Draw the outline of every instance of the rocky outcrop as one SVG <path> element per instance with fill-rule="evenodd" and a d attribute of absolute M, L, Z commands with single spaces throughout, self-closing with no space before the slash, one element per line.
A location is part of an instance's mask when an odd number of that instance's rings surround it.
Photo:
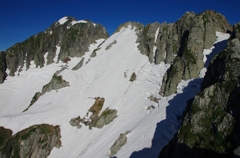
<path fill-rule="evenodd" d="M 47 92 L 50 92 L 52 90 L 56 90 L 69 86 L 69 82 L 64 80 L 60 74 L 60 76 L 54 75 L 53 76 L 51 80 L 47 85 L 43 86 L 41 94 L 43 95 L 44 94 Z"/>
<path fill-rule="evenodd" d="M 170 64 L 173 62 L 174 57 L 177 53 L 177 52 L 180 47 L 178 40 L 179 40 L 179 35 L 176 33 L 175 26 L 174 24 L 170 24 L 162 23 L 159 27 L 159 31 L 157 39 L 155 44 L 157 49 L 153 52 L 155 56 L 154 59 L 155 64 L 160 64 L 160 62 L 164 62 Z"/>
<path fill-rule="evenodd" d="M 92 120 L 92 121 L 89 126 L 90 128 L 92 127 L 101 128 L 105 125 L 107 125 L 113 121 L 117 116 L 117 110 L 113 109 L 108 109 L 108 108 L 104 110 L 96 119 Z"/>
<path fill-rule="evenodd" d="M 186 80 L 198 77 L 200 70 L 204 67 L 203 58 L 203 50 L 211 47 L 216 39 L 216 31 L 225 32 L 231 30 L 231 27 L 223 15 L 210 10 L 204 12 L 197 15 L 193 13 L 188 12 L 181 17 L 176 23 L 172 24 L 162 24 L 158 37 L 157 42 L 157 48 L 156 52 L 155 57 L 156 64 L 163 62 L 170 64 L 172 63 L 171 67 L 165 74 L 161 89 L 161 93 L 167 96 L 172 94 L 176 92 L 177 85 L 182 79 Z"/>
<path fill-rule="evenodd" d="M 6 52 L 2 51 L 0 53 L 0 84 L 4 82 L 4 81 L 7 76 L 6 69 L 7 67 L 6 62 L 5 53 Z"/>
<path fill-rule="evenodd" d="M 61 139 L 60 128 L 59 126 L 55 126 L 44 124 L 40 124 L 42 125 L 35 125 L 21 131 L 12 136 L 12 131 L 8 129 L 3 129 L 1 126 L 0 131 L 7 137 L 3 137 L 6 139 L 4 139 L 5 143 L 1 143 L 0 150 L 0 157 L 4 158 L 15 157 L 23 158 L 30 157 L 40 158 L 44 158 L 48 157 L 51 151 L 54 147 L 58 147 L 57 148 L 61 147 Z"/>
<path fill-rule="evenodd" d="M 113 109 L 106 108 L 100 115 L 100 113 L 104 104 L 105 100 L 106 99 L 98 97 L 93 99 L 95 99 L 95 102 L 88 111 L 86 115 L 82 118 L 79 116 L 75 118 L 73 118 L 68 122 L 73 126 L 77 126 L 77 128 L 81 128 L 82 127 L 81 123 L 87 126 L 89 126 L 89 129 L 92 129 L 92 127 L 101 128 L 105 125 L 107 125 L 113 121 L 117 116 L 117 110 Z M 91 116 L 88 115 L 91 113 Z"/>
<path fill-rule="evenodd" d="M 117 153 L 121 148 L 123 146 L 127 143 L 127 136 L 125 136 L 131 132 L 129 131 L 125 132 L 124 134 L 120 134 L 120 136 L 118 138 L 111 147 L 110 150 L 110 155 L 108 156 L 113 156 L 117 154 Z"/>
<path fill-rule="evenodd" d="M 85 58 L 83 57 L 80 61 L 76 66 L 71 69 L 73 70 L 77 70 L 81 68 L 83 64 Z"/>
<path fill-rule="evenodd" d="M 99 46 L 98 48 L 94 50 L 90 56 L 92 58 L 97 56 L 97 52 L 100 48 Z M 89 60 L 90 60 L 90 59 L 89 58 Z"/>
<path fill-rule="evenodd" d="M 183 71 L 183 67 L 181 62 L 181 58 L 177 56 L 174 60 L 174 64 L 169 68 L 163 78 L 161 90 L 163 92 L 160 94 L 163 94 L 167 96 L 172 94 L 176 92 L 176 88 L 179 82 L 179 78 L 180 80 L 182 76 L 181 73 Z"/>
<path fill-rule="evenodd" d="M 109 50 L 113 45 L 117 43 L 117 41 L 115 40 L 105 48 L 105 50 Z"/>
<path fill-rule="evenodd" d="M 201 85 L 202 90 L 220 81 L 225 81 L 230 79 L 233 80 L 237 81 L 240 74 L 239 70 L 240 68 L 240 38 L 238 38 L 238 36 L 240 32 L 240 23 L 234 25 L 233 32 L 228 43 L 228 45 L 226 49 L 212 60 L 207 70 L 206 75 Z"/>
<path fill-rule="evenodd" d="M 78 129 L 82 127 L 81 123 L 80 125 L 81 120 L 80 116 L 79 116 L 75 118 L 73 118 L 69 121 L 70 125 L 74 127 L 75 125 Z"/>
<path fill-rule="evenodd" d="M 0 153 L 1 151 L 1 150 L 9 139 L 11 138 L 12 134 L 12 130 L 4 128 L 5 127 L 0 127 Z"/>
<path fill-rule="evenodd" d="M 238 23 L 233 26 L 233 30 L 232 35 L 230 38 L 231 39 L 238 38 L 240 41 L 240 22 Z"/>
<path fill-rule="evenodd" d="M 140 50 L 141 54 L 148 56 L 150 62 L 153 63 L 154 61 L 154 53 L 155 53 L 153 49 L 154 49 L 155 44 L 156 32 L 160 26 L 160 24 L 156 22 L 151 24 L 146 25 L 142 31 L 138 34 L 138 38 L 136 42 L 139 43 L 138 48 Z"/>
<path fill-rule="evenodd" d="M 236 35 L 235 38 L 230 40 L 226 49 L 215 57 L 212 61 L 207 70 L 207 72 L 201 85 L 201 92 L 196 95 L 190 102 L 187 108 L 183 123 L 180 129 L 171 142 L 161 151 L 160 157 L 234 157 L 239 156 L 240 136 L 239 137 L 240 129 L 240 116 L 238 115 L 240 111 L 240 46 L 240 42 Z"/>
<path fill-rule="evenodd" d="M 23 67 L 29 68 L 31 60 L 32 62 L 33 60 L 36 67 L 43 67 L 45 63 L 50 64 L 54 62 L 54 58 L 56 55 L 57 46 L 61 47 L 59 55 L 57 60 L 63 60 L 69 56 L 72 57 L 79 57 L 83 55 L 88 51 L 88 47 L 91 43 L 95 42 L 95 40 L 109 37 L 105 29 L 102 25 L 93 23 L 89 21 L 83 23 L 79 22 L 79 23 L 72 17 L 67 17 L 66 16 L 67 20 L 63 25 L 58 22 L 53 23 L 46 31 L 38 33 L 37 35 L 32 36 L 23 42 L 18 43 L 11 47 L 6 50 L 6 63 L 7 67 L 10 71 L 9 75 L 14 76 L 16 71 L 21 71 Z M 44 56 L 47 52 L 47 60 L 46 62 Z"/>
<path fill-rule="evenodd" d="M 99 39 L 104 38 L 104 39 L 108 37 L 108 35 L 105 29 L 102 25 L 98 24 L 95 24 L 89 21 L 85 22 L 87 23 L 79 23 L 72 26 L 69 29 L 63 36 L 63 38 L 60 43 L 61 48 L 58 60 L 62 60 L 69 56 L 72 57 L 80 57 L 84 55 L 84 53 L 88 51 L 88 46 L 92 43 Z"/>
<path fill-rule="evenodd" d="M 56 90 L 69 86 L 69 82 L 64 80 L 61 75 L 59 76 L 58 76 L 55 74 L 54 74 L 51 80 L 48 84 L 44 85 L 41 92 L 36 92 L 33 98 L 32 99 L 30 104 L 23 112 L 27 111 L 39 98 L 47 92 L 49 92 L 53 90 Z"/>
<path fill-rule="evenodd" d="M 156 23 L 149 24 L 144 27 L 142 25 L 138 25 L 136 33 L 138 37 L 136 42 L 139 43 L 138 48 L 142 54 L 148 56 L 150 63 L 160 64 L 161 61 L 168 64 L 172 64 L 171 68 L 165 74 L 160 94 L 167 96 L 176 92 L 177 86 L 180 81 L 194 78 L 198 78 L 199 73 L 204 66 L 203 59 L 203 49 L 211 48 L 216 39 L 216 31 L 223 32 L 231 31 L 232 29 L 230 25 L 227 21 L 224 16 L 214 11 L 208 10 L 199 14 L 191 12 L 187 12 L 176 22 L 171 24 L 163 23 L 162 24 Z M 130 23 L 133 27 L 135 25 Z"/>
<path fill-rule="evenodd" d="M 128 27 L 132 27 L 130 28 L 135 30 L 137 35 L 139 36 L 140 35 L 142 30 L 144 29 L 144 25 L 140 23 L 136 22 L 132 22 L 130 21 L 125 23 L 124 23 L 119 26 L 114 33 L 118 32 L 122 29 L 124 29 Z"/>
<path fill-rule="evenodd" d="M 135 72 L 133 72 L 129 80 L 130 81 L 132 82 L 136 80 L 137 76 L 136 76 Z"/>

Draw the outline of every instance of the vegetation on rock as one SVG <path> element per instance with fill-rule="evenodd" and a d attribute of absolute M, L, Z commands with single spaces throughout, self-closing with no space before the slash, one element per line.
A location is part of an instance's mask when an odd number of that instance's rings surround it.
<path fill-rule="evenodd" d="M 208 10 L 197 15 L 193 13 L 188 12 L 174 24 L 168 24 L 169 27 L 170 28 L 166 27 L 167 24 L 162 24 L 164 29 L 168 29 L 168 35 L 165 30 L 160 30 L 159 34 L 161 39 L 157 39 L 157 48 L 155 56 L 157 63 L 164 62 L 171 64 L 172 62 L 172 69 L 167 72 L 163 81 L 162 85 L 161 92 L 166 96 L 170 95 L 176 92 L 177 85 L 182 79 L 186 80 L 194 78 L 197 78 L 200 72 L 204 65 L 203 62 L 203 50 L 211 47 L 216 39 L 216 31 L 222 32 L 226 32 L 231 30 L 231 26 L 224 17 L 225 16 L 210 10 Z M 167 55 L 173 53 L 168 50 L 174 50 L 175 57 L 174 61 L 173 59 L 166 61 Z M 173 68 L 175 67 L 178 67 L 178 70 Z M 174 73 L 168 72 L 170 71 L 174 71 Z M 175 60 L 177 57 L 180 60 Z"/>
<path fill-rule="evenodd" d="M 90 130 L 92 127 L 101 128 L 105 125 L 107 125 L 114 120 L 117 116 L 117 110 L 113 109 L 106 108 L 100 115 L 100 113 L 104 104 L 105 99 L 103 98 L 98 97 L 93 99 L 95 99 L 95 102 L 88 111 L 88 112 L 85 117 L 81 118 L 80 117 L 72 118 L 69 123 L 73 126 L 77 126 L 77 128 L 81 128 L 82 125 L 79 123 L 82 123 L 89 127 Z M 88 115 L 90 114 L 88 113 L 92 113 L 90 117 Z"/>
<path fill-rule="evenodd" d="M 4 139 L 1 139 L 0 153 L 0 157 L 5 158 L 14 157 L 12 158 L 39 157 L 46 158 L 50 153 L 54 146 L 58 148 L 61 147 L 61 140 L 60 127 L 58 126 L 54 126 L 46 124 L 41 124 L 39 125 L 35 125 L 21 131 L 12 136 L 12 131 L 4 128 L 0 126 L 0 130 L 3 135 L 1 136 L 5 136 Z"/>
<path fill-rule="evenodd" d="M 215 57 L 209 66 L 201 86 L 202 91 L 195 96 L 189 103 L 186 109 L 186 113 L 184 120 L 180 129 L 173 139 L 160 153 L 160 157 L 233 157 L 239 157 L 240 135 L 240 118 L 238 114 L 240 111 L 240 71 L 239 67 L 240 63 L 240 40 L 235 36 L 235 38 L 231 38 L 226 49 Z"/>

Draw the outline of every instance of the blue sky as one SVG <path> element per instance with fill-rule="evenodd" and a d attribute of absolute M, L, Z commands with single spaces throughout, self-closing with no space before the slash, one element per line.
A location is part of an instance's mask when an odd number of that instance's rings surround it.
<path fill-rule="evenodd" d="M 129 21 L 134 21 L 146 24 L 158 21 L 161 23 L 165 21 L 169 23 L 177 20 L 187 11 L 192 11 L 196 13 L 199 13 L 208 9 L 214 10 L 224 15 L 228 20 L 230 24 L 237 23 L 240 19 L 240 0 L 204 0 L 200 1 L 186 0 L 67 0 L 0 0 L 0 50 L 5 50 L 17 42 L 22 42 L 32 35 L 45 30 L 54 22 L 65 16 L 72 16 L 79 20 L 87 19 L 103 25 L 107 30 L 110 36 L 120 24 Z"/>

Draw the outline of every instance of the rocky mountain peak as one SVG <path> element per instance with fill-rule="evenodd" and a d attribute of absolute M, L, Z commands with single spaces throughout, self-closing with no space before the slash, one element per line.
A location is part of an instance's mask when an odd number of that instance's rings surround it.
<path fill-rule="evenodd" d="M 211 10 L 207 10 L 203 12 L 197 15 L 200 16 L 203 18 L 203 19 L 205 23 L 212 23 L 216 29 L 217 31 L 221 32 L 232 31 L 232 27 L 227 20 L 224 15 L 221 14 L 215 11 Z"/>
<path fill-rule="evenodd" d="M 36 35 L 32 36 L 26 40 L 11 47 L 7 49 L 4 55 L 4 59 L 6 60 L 6 67 L 10 71 L 8 75 L 13 76 L 15 75 L 15 72 L 20 71 L 24 68 L 28 69 L 30 66 L 30 62 L 33 61 L 36 66 L 42 67 L 49 64 L 53 63 L 56 56 L 57 61 L 66 59 L 68 56 L 72 57 L 79 56 L 83 56 L 84 52 L 88 51 L 88 46 L 92 43 L 99 39 L 105 39 L 109 36 L 106 30 L 102 25 L 91 22 L 90 21 L 82 20 L 77 21 L 74 17 L 62 17 L 59 21 L 55 22 L 47 29 L 43 32 L 41 32 Z M 5 71 L 1 70 L 2 74 L 5 74 Z"/>
<path fill-rule="evenodd" d="M 76 20 L 74 17 L 66 16 L 64 17 L 63 17 L 57 21 L 53 23 L 50 27 L 45 30 L 44 32 L 50 34 L 50 35 L 54 32 L 52 31 L 56 32 L 61 31 L 62 29 L 62 31 L 66 30 L 66 29 L 73 21 L 77 21 Z"/>
<path fill-rule="evenodd" d="M 138 31 L 141 31 L 143 29 L 144 25 L 138 22 L 135 22 L 129 21 L 127 22 L 126 22 L 122 24 L 119 25 L 119 26 L 114 33 L 118 32 L 123 28 L 127 28 L 129 25 L 132 29 L 135 28 L 137 32 Z"/>

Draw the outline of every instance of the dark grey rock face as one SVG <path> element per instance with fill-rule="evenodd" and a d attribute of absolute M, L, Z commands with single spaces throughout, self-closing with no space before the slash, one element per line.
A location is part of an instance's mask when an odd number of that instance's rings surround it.
<path fill-rule="evenodd" d="M 0 146 L 0 157 L 5 158 L 13 157 L 24 158 L 29 157 L 40 158 L 44 158 L 48 157 L 51 151 L 54 147 L 58 147 L 57 148 L 61 147 L 61 140 L 60 127 L 58 126 L 54 126 L 46 124 L 43 124 L 39 125 L 35 125 L 21 131 L 12 136 L 8 134 L 11 134 L 11 130 L 9 130 L 5 129 L 4 131 L 0 129 L 2 134 L 4 134 L 8 137 L 6 142 Z"/>
<path fill-rule="evenodd" d="M 160 25 L 158 37 L 156 41 L 156 46 L 157 48 L 155 52 L 154 51 L 155 57 L 155 64 L 160 64 L 160 62 L 171 63 L 173 62 L 174 56 L 179 48 L 180 47 L 178 43 L 178 34 L 174 32 L 174 24 L 168 24 L 164 23 Z"/>
<path fill-rule="evenodd" d="M 157 23 L 149 24 L 145 27 L 141 26 L 136 33 L 138 37 L 136 42 L 139 43 L 138 48 L 142 54 L 148 56 L 150 63 L 160 64 L 162 62 L 172 65 L 170 70 L 166 73 L 162 85 L 163 85 L 160 93 L 167 96 L 176 92 L 177 85 L 182 79 L 185 80 L 195 78 L 197 78 L 201 69 L 204 67 L 203 58 L 203 49 L 211 48 L 216 39 L 216 31 L 224 32 L 231 31 L 232 28 L 223 15 L 222 15 L 214 11 L 208 10 L 199 14 L 191 12 L 187 12 L 176 22 L 171 24 L 163 23 L 161 24 Z"/>
<path fill-rule="evenodd" d="M 210 48 L 216 40 L 216 31 L 225 32 L 232 29 L 231 27 L 223 15 L 210 10 L 204 12 L 197 15 L 193 13 L 188 12 L 181 17 L 176 23 L 172 24 L 162 24 L 162 28 L 159 33 L 157 41 L 157 45 L 158 49 L 156 51 L 155 60 L 156 64 L 163 62 L 170 64 L 172 63 L 172 65 L 168 72 L 165 74 L 161 89 L 161 93 L 167 96 L 176 92 L 177 85 L 182 79 L 186 80 L 198 77 L 200 70 L 204 67 L 203 58 L 203 49 Z"/>
<path fill-rule="evenodd" d="M 67 22 L 61 25 L 57 22 L 53 23 L 45 32 L 41 32 L 34 36 L 32 36 L 23 42 L 15 44 L 15 45 L 7 49 L 5 57 L 6 59 L 6 66 L 10 71 L 9 75 L 14 77 L 14 73 L 21 70 L 24 65 L 28 69 L 31 61 L 34 61 L 36 67 L 43 67 L 45 63 L 50 64 L 54 62 L 53 59 L 56 55 L 56 47 L 57 45 L 61 47 L 60 53 L 57 60 L 63 60 L 69 56 L 72 57 L 79 57 L 83 55 L 88 51 L 88 46 L 96 40 L 103 38 L 107 38 L 108 34 L 103 26 L 98 24 L 94 24 L 88 20 L 87 23 L 78 23 L 72 26 L 71 27 L 71 22 L 75 20 L 75 19 L 69 16 Z M 44 56 L 46 52 L 48 52 L 47 57 L 47 61 L 45 61 Z"/>
<path fill-rule="evenodd" d="M 58 60 L 62 60 L 69 56 L 72 57 L 80 57 L 84 55 L 84 53 L 88 51 L 88 46 L 92 43 L 99 39 L 104 38 L 104 39 L 108 37 L 108 35 L 105 29 L 102 25 L 98 24 L 94 25 L 92 22 L 88 21 L 87 23 L 79 23 L 72 26 L 71 27 L 63 36 L 63 38 L 60 43 L 61 48 Z"/>
<path fill-rule="evenodd" d="M 156 22 L 156 23 L 149 24 L 145 27 L 144 28 L 141 32 L 141 33 L 138 34 L 138 38 L 136 42 L 139 43 L 138 48 L 142 54 L 148 56 L 150 62 L 152 63 L 154 62 L 154 58 L 153 54 L 155 53 L 153 49 L 155 44 L 155 35 L 157 30 L 160 26 L 160 24 Z"/>
<path fill-rule="evenodd" d="M 163 78 L 161 91 L 165 93 L 163 94 L 167 96 L 172 94 L 176 92 L 176 89 L 174 88 L 170 88 L 173 87 L 177 87 L 178 83 L 180 82 L 179 79 L 180 77 L 180 80 L 182 76 L 181 72 L 183 71 L 183 67 L 181 62 L 181 58 L 180 57 L 176 57 L 174 60 L 174 63 L 176 64 L 173 64 L 164 76 Z"/>
<path fill-rule="evenodd" d="M 227 48 L 213 59 L 207 70 L 207 72 L 201 85 L 201 92 L 196 95 L 189 103 L 186 109 L 186 113 L 184 120 L 180 129 L 173 139 L 160 153 L 160 157 L 234 157 L 239 156 L 240 134 L 240 118 L 239 114 L 240 110 L 240 58 L 240 42 L 236 35 L 235 37 L 228 42 Z"/>
<path fill-rule="evenodd" d="M 1 51 L 0 54 L 0 84 L 4 82 L 4 81 L 7 76 L 6 70 L 7 66 L 6 63 L 5 52 Z"/>

